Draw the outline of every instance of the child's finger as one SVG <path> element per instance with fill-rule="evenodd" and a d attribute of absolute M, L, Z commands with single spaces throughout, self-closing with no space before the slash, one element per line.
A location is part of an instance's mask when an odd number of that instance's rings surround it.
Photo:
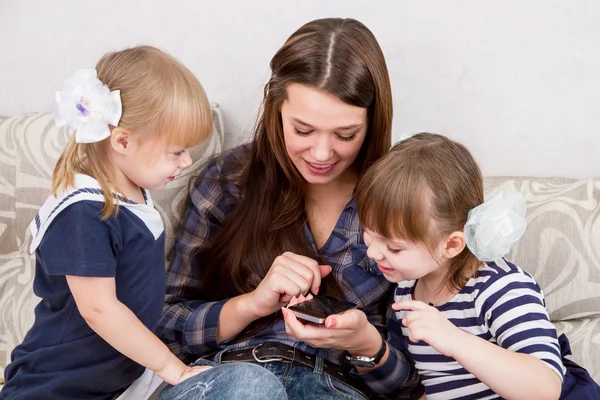
<path fill-rule="evenodd" d="M 413 311 L 411 312 L 407 312 L 403 319 L 404 322 L 405 320 L 407 324 L 409 324 L 413 323 L 413 322 L 423 318 L 425 314 L 419 311 Z"/>
<path fill-rule="evenodd" d="M 194 366 L 189 369 L 189 370 L 182 374 L 178 382 L 179 383 L 180 383 L 198 374 L 211 368 L 213 367 L 211 366 Z"/>
<path fill-rule="evenodd" d="M 186 373 L 192 373 L 196 374 L 207 370 L 213 367 L 211 366 L 193 366 L 195 367 L 191 367 L 190 371 Z"/>
<path fill-rule="evenodd" d="M 431 307 L 423 302 L 412 300 L 402 300 L 404 301 L 399 301 L 392 304 L 392 308 L 397 311 L 404 310 L 419 311 L 424 310 L 428 307 Z"/>
<path fill-rule="evenodd" d="M 410 329 L 414 329 L 421 326 L 425 323 L 421 317 L 416 313 L 409 313 L 402 319 L 402 323 L 406 328 Z"/>
<path fill-rule="evenodd" d="M 419 329 L 412 326 L 410 327 L 407 326 L 408 332 L 408 337 L 410 341 L 417 343 L 420 339 L 419 335 L 420 335 Z"/>

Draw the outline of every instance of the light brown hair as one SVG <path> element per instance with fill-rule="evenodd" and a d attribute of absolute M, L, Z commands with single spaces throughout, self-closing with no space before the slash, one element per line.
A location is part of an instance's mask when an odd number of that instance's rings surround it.
<path fill-rule="evenodd" d="M 413 243 L 426 245 L 432 254 L 437 254 L 435 247 L 444 236 L 456 231 L 463 231 L 470 210 L 484 201 L 483 179 L 479 166 L 469 151 L 461 144 L 439 134 L 420 133 L 396 144 L 390 152 L 369 169 L 360 180 L 356 192 L 360 220 L 364 228 L 375 232 L 388 239 L 397 238 L 409 241 Z M 450 266 L 442 284 L 452 289 L 460 290 L 475 271 L 480 263 L 466 246 L 461 253 L 450 260 Z"/>
<path fill-rule="evenodd" d="M 350 105 L 368 109 L 368 129 L 365 140 L 353 166 L 359 175 L 388 151 L 391 145 L 392 103 L 391 88 L 385 59 L 375 37 L 367 27 L 353 19 L 326 18 L 309 22 L 292 34 L 271 60 L 271 76 L 264 90 L 264 98 L 254 134 L 254 140 L 239 183 L 241 198 L 237 208 L 208 246 L 194 255 L 199 262 L 209 262 L 212 266 L 203 269 L 206 286 L 202 293 L 212 299 L 223 299 L 252 291 L 262 281 L 275 258 L 285 252 L 290 251 L 313 258 L 317 258 L 306 237 L 304 227 L 306 220 L 306 182 L 289 157 L 285 145 L 280 109 L 287 96 L 287 86 L 293 83 L 324 90 Z"/>
<path fill-rule="evenodd" d="M 111 91 L 120 90 L 122 105 L 122 116 L 118 126 L 123 128 L 136 135 L 143 135 L 142 140 L 162 139 L 166 144 L 185 147 L 197 145 L 209 137 L 212 127 L 212 118 L 210 105 L 202 86 L 192 72 L 170 55 L 156 48 L 148 46 L 140 46 L 105 54 L 96 64 L 97 76 Z M 89 175 L 98 181 L 104 194 L 105 199 L 102 218 L 107 218 L 118 211 L 118 201 L 114 199 L 113 192 L 119 191 L 111 179 L 111 173 L 107 162 L 106 141 L 94 143 L 76 143 L 73 137 L 59 158 L 52 176 L 52 191 L 54 195 L 74 184 L 74 176 L 79 173 Z"/>

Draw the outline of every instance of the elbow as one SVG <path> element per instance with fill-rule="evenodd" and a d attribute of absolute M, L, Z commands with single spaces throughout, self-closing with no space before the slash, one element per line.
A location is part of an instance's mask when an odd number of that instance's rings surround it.
<path fill-rule="evenodd" d="M 547 390 L 538 398 L 541 400 L 559 400 L 561 391 L 560 389 L 558 390 Z"/>
<path fill-rule="evenodd" d="M 541 400 L 558 400 L 560 397 L 562 389 L 562 381 L 559 376 L 553 373 L 554 376 L 547 384 L 540 388 L 541 392 L 538 398 Z"/>
<path fill-rule="evenodd" d="M 105 319 L 108 314 L 108 311 L 106 306 L 99 304 L 89 304 L 79 308 L 79 311 L 82 317 L 91 328 L 94 329 L 94 327 L 101 323 L 101 321 Z"/>
<path fill-rule="evenodd" d="M 548 394 L 545 398 L 549 400 L 559 400 L 561 394 L 561 390 L 562 388 L 560 384 L 557 388 L 549 393 Z"/>

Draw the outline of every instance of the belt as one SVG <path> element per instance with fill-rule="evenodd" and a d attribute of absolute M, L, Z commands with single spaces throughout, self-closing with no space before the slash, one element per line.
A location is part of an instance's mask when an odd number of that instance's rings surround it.
<path fill-rule="evenodd" d="M 317 356 L 309 354 L 284 344 L 273 342 L 266 342 L 249 349 L 233 350 L 228 350 L 222 353 L 221 358 L 221 363 L 249 361 L 261 363 L 276 362 L 282 362 L 293 363 L 306 366 L 311 368 L 315 368 Z M 324 359 L 323 362 L 323 372 L 335 379 L 349 386 L 358 391 L 368 399 L 371 392 L 363 382 L 351 376 L 348 369 Z"/>

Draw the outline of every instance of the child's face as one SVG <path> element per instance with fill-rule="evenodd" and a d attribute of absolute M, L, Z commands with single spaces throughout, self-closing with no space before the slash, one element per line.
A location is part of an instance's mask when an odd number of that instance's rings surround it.
<path fill-rule="evenodd" d="M 141 144 L 133 153 L 129 155 L 127 177 L 138 186 L 150 190 L 161 190 L 171 181 L 192 163 L 188 148 L 167 145 L 157 140 L 153 142 L 151 141 Z"/>
<path fill-rule="evenodd" d="M 351 166 L 358 154 L 365 139 L 368 126 L 366 108 L 349 105 L 343 102 L 334 96 L 318 89 L 298 84 L 290 84 L 287 88 L 287 99 L 282 103 L 281 114 L 286 149 L 291 160 L 306 181 L 310 184 L 327 184 L 337 179 Z"/>
<path fill-rule="evenodd" d="M 365 229 L 364 234 L 365 243 L 368 247 L 367 255 L 377 262 L 379 268 L 387 280 L 391 282 L 397 282 L 405 280 L 412 280 L 419 279 L 439 269 L 441 266 L 440 262 L 432 257 L 431 252 L 423 245 L 416 244 L 398 239 L 387 239 L 378 235 L 371 231 Z"/>

